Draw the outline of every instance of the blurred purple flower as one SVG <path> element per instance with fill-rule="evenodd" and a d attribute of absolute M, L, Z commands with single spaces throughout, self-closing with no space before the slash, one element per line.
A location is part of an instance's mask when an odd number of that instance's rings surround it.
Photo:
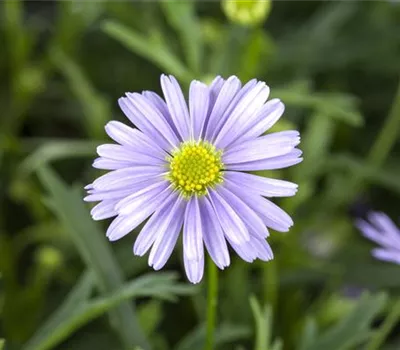
<path fill-rule="evenodd" d="M 372 255 L 378 259 L 395 263 L 400 264 L 400 230 L 388 216 L 381 212 L 371 212 L 368 216 L 368 221 L 360 219 L 356 221 L 356 225 L 365 237 L 375 242 L 381 246 L 380 248 L 376 248 L 372 250 Z"/>
<path fill-rule="evenodd" d="M 106 232 L 110 241 L 117 240 L 129 233 L 148 218 L 137 238 L 133 248 L 134 254 L 142 256 L 150 249 L 149 264 L 156 270 L 161 269 L 170 257 L 183 226 L 183 254 L 186 273 L 190 282 L 197 283 L 202 279 L 204 267 L 204 245 L 216 265 L 222 269 L 230 264 L 227 241 L 242 259 L 251 262 L 257 258 L 267 261 L 273 258 L 272 250 L 266 240 L 269 234 L 268 227 L 278 231 L 288 231 L 293 222 L 283 210 L 264 197 L 278 197 L 293 196 L 297 190 L 297 185 L 290 182 L 266 178 L 250 174 L 245 171 L 285 168 L 301 162 L 301 151 L 296 148 L 300 141 L 299 133 L 295 131 L 284 131 L 262 136 L 283 114 L 284 105 L 278 98 L 267 101 L 269 90 L 265 83 L 253 79 L 243 86 L 237 77 L 232 76 L 225 80 L 217 76 L 209 86 L 197 81 L 190 83 L 188 107 L 179 85 L 174 77 L 162 75 L 160 81 L 166 101 L 153 92 L 129 93 L 119 99 L 119 106 L 137 130 L 116 121 L 109 122 L 105 128 L 109 136 L 119 144 L 100 145 L 97 150 L 100 157 L 95 160 L 93 166 L 100 169 L 113 170 L 86 187 L 88 194 L 85 201 L 101 201 L 91 211 L 93 219 L 98 220 L 116 216 Z"/>

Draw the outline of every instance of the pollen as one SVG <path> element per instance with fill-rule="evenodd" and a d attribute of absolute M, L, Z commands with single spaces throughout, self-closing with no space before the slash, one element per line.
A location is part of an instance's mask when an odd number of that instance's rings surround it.
<path fill-rule="evenodd" d="M 193 195 L 206 195 L 208 187 L 212 187 L 223 181 L 223 164 L 221 160 L 221 151 L 217 151 L 215 147 L 203 140 L 198 142 L 183 142 L 180 146 L 172 155 L 168 157 L 169 167 L 168 178 L 177 190 L 180 190 L 185 197 L 189 197 Z"/>

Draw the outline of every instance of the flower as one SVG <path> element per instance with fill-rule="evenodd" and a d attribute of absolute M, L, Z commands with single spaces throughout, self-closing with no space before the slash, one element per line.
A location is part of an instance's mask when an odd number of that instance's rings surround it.
<path fill-rule="evenodd" d="M 379 244 L 381 247 L 372 250 L 372 255 L 378 259 L 395 263 L 400 264 L 400 230 L 388 216 L 381 212 L 371 212 L 368 216 L 368 221 L 360 219 L 356 220 L 356 225 L 357 227 L 365 237 Z"/>
<path fill-rule="evenodd" d="M 222 9 L 225 14 L 231 22 L 236 23 L 240 25 L 247 26 L 258 25 L 265 21 L 271 10 L 271 0 L 223 0 L 222 3 Z"/>
<path fill-rule="evenodd" d="M 88 194 L 85 201 L 101 201 L 91 211 L 92 219 L 99 220 L 116 216 L 106 232 L 110 241 L 119 240 L 149 218 L 139 233 L 133 248 L 134 254 L 142 256 L 150 249 L 149 264 L 157 271 L 164 266 L 173 251 L 183 226 L 183 261 L 188 279 L 193 283 L 197 283 L 202 279 L 204 267 L 204 246 L 217 266 L 222 270 L 230 264 L 227 242 L 243 260 L 251 262 L 257 258 L 267 261 L 274 257 L 266 238 L 270 235 L 267 227 L 284 232 L 294 223 L 283 210 L 264 197 L 276 197 L 293 196 L 297 190 L 297 184 L 285 181 L 266 178 L 251 174 L 246 171 L 284 168 L 301 162 L 301 151 L 296 148 L 300 141 L 299 133 L 295 131 L 284 131 L 260 136 L 283 115 L 284 105 L 278 98 L 267 101 L 269 90 L 265 83 L 253 79 L 243 86 L 237 77 L 232 76 L 225 80 L 218 75 L 209 86 L 194 80 L 190 85 L 188 107 L 178 83 L 174 77 L 161 75 L 161 85 L 166 101 L 153 92 L 128 93 L 118 101 L 121 109 L 137 129 L 116 121 L 109 122 L 105 128 L 109 136 L 119 144 L 100 145 L 97 150 L 100 157 L 94 161 L 93 166 L 100 169 L 113 170 L 86 187 Z"/>

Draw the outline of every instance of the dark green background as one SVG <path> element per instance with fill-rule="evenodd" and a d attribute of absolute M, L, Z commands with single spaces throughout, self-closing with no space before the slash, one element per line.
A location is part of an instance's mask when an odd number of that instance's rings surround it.
<path fill-rule="evenodd" d="M 275 1 L 265 23 L 243 28 L 226 18 L 218 1 L 201 2 L 69 1 L 10 1 L 0 2 L 0 306 L 0 337 L 6 338 L 6 349 L 39 349 L 63 325 L 92 302 L 118 300 L 125 291 L 135 299 L 140 322 L 154 349 L 202 349 L 208 274 L 197 288 L 188 287 L 183 271 L 180 245 L 164 269 L 177 274 L 153 273 L 143 281 L 139 277 L 151 272 L 145 258 L 133 257 L 134 233 L 111 245 L 103 236 L 108 222 L 92 223 L 88 206 L 82 202 L 83 187 L 101 173 L 91 168 L 96 145 L 108 142 L 103 127 L 108 120 L 124 118 L 115 101 L 127 91 L 160 90 L 159 77 L 162 72 L 176 75 L 186 92 L 191 79 L 209 81 L 217 74 L 227 77 L 233 74 L 245 81 L 254 77 L 267 82 L 273 97 L 281 98 L 286 105 L 286 113 L 274 130 L 293 128 L 301 130 L 304 163 L 288 170 L 267 172 L 267 176 L 283 178 L 299 183 L 300 189 L 296 197 L 275 201 L 293 216 L 296 226 L 287 234 L 272 232 L 271 243 L 275 253 L 274 262 L 246 264 L 232 253 L 232 265 L 218 275 L 220 284 L 216 338 L 218 349 L 279 350 L 279 338 L 285 349 L 309 350 L 374 348 L 372 339 L 400 294 L 400 267 L 373 260 L 369 253 L 374 244 L 363 239 L 353 226 L 353 219 L 373 209 L 385 211 L 397 222 L 399 216 L 400 172 L 399 157 L 400 93 L 398 89 L 400 61 L 400 5 L 394 1 Z M 50 346 L 55 349 L 126 349 L 135 336 L 131 298 L 115 309 L 108 307 L 86 320 L 82 320 Z M 79 295 L 59 316 L 44 328 L 45 322 L 62 305 L 71 289 Z M 393 330 L 379 350 L 400 349 L 399 327 Z M 144 282 L 140 296 L 134 293 L 138 280 Z M 162 300 L 172 297 L 176 299 L 174 303 Z"/>

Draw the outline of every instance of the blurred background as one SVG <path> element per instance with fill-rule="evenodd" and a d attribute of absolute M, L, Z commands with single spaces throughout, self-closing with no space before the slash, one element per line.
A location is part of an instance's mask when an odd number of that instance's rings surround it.
<path fill-rule="evenodd" d="M 400 349 L 400 266 L 375 260 L 369 255 L 373 244 L 363 239 L 353 224 L 355 218 L 364 216 L 370 209 L 385 211 L 398 223 L 400 197 L 400 146 L 398 139 L 400 124 L 400 4 L 395 1 L 179 1 L 150 2 L 128 1 L 30 1 L 6 0 L 0 1 L 0 339 L 0 349 L 140 349 L 202 349 L 205 341 L 206 275 L 201 284 L 193 287 L 186 282 L 179 246 L 162 272 L 153 273 L 144 259 L 132 255 L 135 232 L 116 243 L 109 243 L 104 235 L 108 222 L 94 223 L 89 216 L 90 207 L 83 203 L 83 187 L 101 173 L 91 168 L 96 146 L 107 141 L 103 126 L 111 119 L 125 120 L 115 101 L 127 91 L 153 90 L 160 93 L 160 73 L 175 74 L 186 92 L 192 78 L 210 82 L 215 75 L 237 75 L 243 82 L 255 77 L 268 83 L 272 96 L 280 98 L 286 105 L 285 115 L 273 129 L 299 129 L 302 136 L 303 163 L 288 170 L 264 172 L 265 176 L 284 178 L 300 184 L 297 196 L 275 201 L 293 216 L 295 224 L 289 234 L 272 233 L 270 241 L 276 257 L 273 262 L 248 264 L 232 254 L 232 266 L 219 273 L 219 294 L 214 349 L 298 350 L 379 349 Z"/>

